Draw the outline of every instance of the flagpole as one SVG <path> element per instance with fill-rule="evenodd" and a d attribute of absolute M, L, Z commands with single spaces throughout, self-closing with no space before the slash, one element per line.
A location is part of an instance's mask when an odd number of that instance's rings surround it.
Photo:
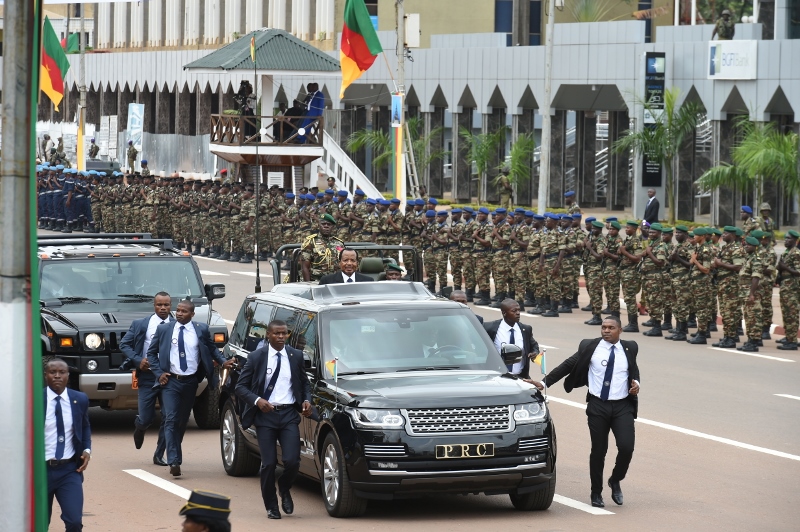
<path fill-rule="evenodd" d="M 259 145 L 261 141 L 261 116 L 255 119 L 258 127 L 258 142 L 256 142 L 256 165 L 257 171 L 254 179 L 255 183 L 256 208 L 255 217 L 254 247 L 256 263 L 256 278 L 254 290 L 257 294 L 261 292 L 259 249 L 258 248 L 259 222 L 260 208 L 260 188 L 261 168 L 259 158 Z M 254 89 L 256 108 L 258 104 L 258 99 L 257 66 L 254 45 L 256 32 L 254 31 L 251 42 L 251 52 L 254 69 Z M 254 113 L 255 118 L 255 109 L 253 109 Z"/>
<path fill-rule="evenodd" d="M 86 85 L 85 81 L 86 75 L 85 54 L 86 50 L 85 33 L 85 27 L 84 6 L 81 6 L 80 11 L 79 40 L 80 57 L 79 66 L 79 94 L 78 125 L 79 133 L 78 137 L 77 156 L 78 160 L 77 163 L 78 169 L 82 171 L 86 169 L 85 146 L 85 120 L 86 98 Z"/>

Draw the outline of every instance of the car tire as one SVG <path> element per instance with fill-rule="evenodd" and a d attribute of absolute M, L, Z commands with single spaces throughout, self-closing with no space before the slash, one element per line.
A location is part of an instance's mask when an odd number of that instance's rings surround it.
<path fill-rule="evenodd" d="M 343 518 L 360 516 L 365 512 L 367 505 L 367 499 L 356 496 L 350 483 L 344 459 L 344 454 L 335 435 L 331 432 L 325 437 L 322 449 L 320 464 L 321 470 L 320 481 L 323 500 L 328 514 L 332 517 Z"/>
<path fill-rule="evenodd" d="M 554 466 L 552 477 L 545 488 L 530 493 L 520 494 L 510 494 L 511 501 L 515 509 L 522 511 L 543 511 L 548 509 L 551 505 L 554 497 L 556 484 L 556 470 Z"/>
<path fill-rule="evenodd" d="M 225 404 L 222 413 L 222 420 L 220 428 L 220 444 L 221 456 L 224 468 L 228 475 L 237 477 L 244 476 L 253 476 L 259 471 L 261 463 L 260 459 L 252 454 L 246 447 L 236 415 L 233 403 L 229 400 Z"/>
<path fill-rule="evenodd" d="M 219 401 L 220 393 L 218 387 L 213 387 L 209 384 L 203 392 L 195 398 L 193 409 L 193 413 L 196 424 L 201 429 L 215 429 L 220 428 L 220 420 Z"/>

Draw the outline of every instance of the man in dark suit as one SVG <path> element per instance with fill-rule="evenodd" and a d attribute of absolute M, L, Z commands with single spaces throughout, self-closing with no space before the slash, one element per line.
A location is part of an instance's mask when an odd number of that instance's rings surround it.
<path fill-rule="evenodd" d="M 213 342 L 206 324 L 190 321 L 194 315 L 194 304 L 188 299 L 179 301 L 176 312 L 176 321 L 158 325 L 155 334 L 147 351 L 150 368 L 161 388 L 162 414 L 164 421 L 164 431 L 168 463 L 172 476 L 180 476 L 182 459 L 181 444 L 194 401 L 199 382 L 208 377 L 210 386 L 217 386 L 217 376 L 212 363 L 216 362 L 226 368 L 232 367 L 234 359 L 226 360 Z"/>
<path fill-rule="evenodd" d="M 154 313 L 144 318 L 133 321 L 129 330 L 123 337 L 119 345 L 120 349 L 126 356 L 136 370 L 136 377 L 138 384 L 138 414 L 135 420 L 134 441 L 137 450 L 142 447 L 145 433 L 154 420 L 156 412 L 156 399 L 162 405 L 161 388 L 156 385 L 156 378 L 151 370 L 147 355 L 147 351 L 154 337 L 157 326 L 166 323 L 175 321 L 170 313 L 171 307 L 171 298 L 169 294 L 163 291 L 154 295 Z M 163 418 L 159 429 L 157 445 L 153 458 L 154 464 L 164 466 L 168 465 L 164 460 L 165 447 L 164 436 L 164 425 Z"/>
<path fill-rule="evenodd" d="M 499 352 L 504 344 L 514 344 L 521 348 L 525 355 L 520 362 L 508 366 L 509 373 L 513 374 L 525 379 L 529 379 L 530 361 L 539 351 L 539 346 L 532 334 L 532 327 L 520 322 L 520 308 L 518 302 L 512 299 L 506 299 L 501 302 L 500 308 L 503 319 L 484 323 L 484 328 L 494 343 Z"/>
<path fill-rule="evenodd" d="M 359 282 L 374 282 L 373 278 L 356 271 L 359 261 L 357 251 L 350 249 L 342 249 L 339 254 L 339 271 L 321 277 L 318 282 L 319 285 L 344 283 Z"/>
<path fill-rule="evenodd" d="M 453 301 L 467 305 L 467 300 L 466 293 L 462 290 L 452 290 L 451 294 L 449 299 Z M 484 324 L 484 319 L 481 315 L 475 314 L 475 316 L 481 324 Z"/>
<path fill-rule="evenodd" d="M 651 188 L 647 191 L 648 198 L 648 202 L 646 206 L 644 215 L 643 219 L 650 224 L 658 222 L 659 218 L 659 209 L 660 207 L 658 199 L 655 196 L 655 190 Z"/>
<path fill-rule="evenodd" d="M 45 364 L 44 373 L 47 386 L 44 392 L 45 418 L 44 433 L 48 496 L 48 524 L 52 513 L 53 497 L 57 499 L 62 511 L 61 517 L 68 532 L 78 531 L 82 530 L 83 491 L 83 472 L 88 465 L 91 454 L 91 433 L 88 414 L 89 399 L 84 393 L 66 388 L 69 378 L 69 367 L 62 359 L 51 359 Z"/>
<path fill-rule="evenodd" d="M 290 490 L 299 470 L 300 452 L 299 413 L 306 417 L 312 414 L 310 385 L 304 367 L 303 352 L 285 345 L 288 335 L 287 323 L 275 319 L 267 327 L 267 345 L 250 353 L 236 385 L 235 393 L 246 404 L 241 415 L 241 424 L 244 430 L 255 425 L 262 462 L 260 474 L 262 496 L 269 519 L 281 519 L 275 488 L 275 469 L 277 462 L 276 442 L 280 442 L 284 471 L 277 483 L 281 498 L 281 507 L 286 514 L 292 514 L 294 509 Z"/>
<path fill-rule="evenodd" d="M 612 315 L 604 318 L 601 327 L 601 338 L 589 339 L 581 341 L 578 351 L 549 373 L 541 383 L 530 381 L 541 390 L 565 378 L 564 386 L 567 393 L 582 386 L 589 386 L 586 411 L 591 440 L 590 469 L 592 507 L 604 507 L 602 498 L 604 462 L 608 447 L 608 430 L 613 431 L 618 451 L 615 467 L 608 481 L 614 502 L 619 505 L 623 504 L 623 496 L 619 482 L 625 478 L 633 453 L 635 436 L 634 423 L 638 411 L 639 373 L 637 362 L 638 346 L 635 342 L 620 340 L 621 323 L 618 317 Z"/>

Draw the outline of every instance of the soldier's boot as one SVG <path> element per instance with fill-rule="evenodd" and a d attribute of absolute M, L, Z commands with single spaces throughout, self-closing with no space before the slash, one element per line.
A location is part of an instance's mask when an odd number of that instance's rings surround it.
<path fill-rule="evenodd" d="M 527 306 L 532 307 L 536 306 L 537 304 L 531 291 L 526 291 L 525 294 L 524 304 Z"/>
<path fill-rule="evenodd" d="M 752 343 L 758 347 L 763 347 L 763 340 L 759 338 L 759 339 L 756 340 L 752 342 Z"/>
<path fill-rule="evenodd" d="M 723 337 L 720 341 L 712 344 L 713 347 L 728 348 L 736 348 L 736 343 L 733 338 L 729 337 Z"/>
<path fill-rule="evenodd" d="M 654 320 L 650 320 L 654 322 L 652 328 L 644 332 L 643 335 L 653 337 L 659 337 L 663 336 L 660 320 Z"/>
<path fill-rule="evenodd" d="M 81 230 L 85 233 L 91 233 L 93 232 L 90 228 L 89 224 L 84 221 L 83 222 L 79 222 L 80 225 L 82 225 Z"/>
<path fill-rule="evenodd" d="M 525 312 L 525 308 L 524 301 L 521 297 L 520 300 L 517 301 L 519 305 L 519 308 L 520 312 Z"/>
<path fill-rule="evenodd" d="M 638 313 L 630 314 L 629 312 L 628 317 L 628 324 L 621 330 L 624 332 L 639 332 L 638 319 Z"/>
<path fill-rule="evenodd" d="M 673 328 L 672 321 L 672 315 L 670 312 L 666 312 L 664 318 L 664 319 L 661 325 L 662 330 L 664 330 L 668 331 Z"/>
<path fill-rule="evenodd" d="M 559 317 L 558 307 L 558 303 L 555 299 L 550 299 L 543 310 L 542 317 Z"/>
<path fill-rule="evenodd" d="M 692 338 L 687 340 L 689 344 L 698 344 L 703 345 L 707 344 L 707 340 L 706 331 L 698 331 L 698 334 Z"/>
<path fill-rule="evenodd" d="M 425 283 L 427 288 L 431 293 L 435 293 L 436 282 L 435 279 L 430 281 L 430 279 Z"/>
<path fill-rule="evenodd" d="M 38 229 L 45 229 L 46 225 L 46 222 L 42 219 L 40 219 L 38 223 Z"/>
<path fill-rule="evenodd" d="M 462 290 L 462 289 L 461 285 L 454 285 L 453 290 L 455 291 L 459 290 L 458 291 Z"/>
<path fill-rule="evenodd" d="M 675 332 L 670 336 L 665 339 L 676 341 L 684 341 L 687 339 L 686 336 L 687 329 L 686 328 L 686 322 L 676 322 Z"/>
<path fill-rule="evenodd" d="M 786 342 L 776 347 L 780 350 L 794 350 L 794 351 L 798 350 L 798 344 L 795 342 Z"/>
<path fill-rule="evenodd" d="M 474 290 L 466 287 L 465 291 L 466 299 L 468 303 L 474 302 Z"/>
<path fill-rule="evenodd" d="M 740 336 L 744 336 L 744 331 L 740 323 L 737 327 L 737 335 Z"/>
<path fill-rule="evenodd" d="M 770 330 L 770 325 L 766 325 L 762 327 L 762 332 L 761 339 L 764 340 L 769 340 L 771 339 Z"/>
<path fill-rule="evenodd" d="M 201 256 L 202 254 L 201 246 L 199 242 L 196 242 L 194 246 L 194 250 L 191 254 Z"/>
<path fill-rule="evenodd" d="M 489 297 L 489 290 L 481 290 L 478 294 L 480 298 L 476 302 L 475 300 L 475 305 L 486 306 L 491 305 L 492 301 Z"/>
<path fill-rule="evenodd" d="M 67 222 L 65 226 L 61 231 L 63 233 L 72 233 L 72 224 L 71 222 Z"/>
<path fill-rule="evenodd" d="M 227 250 L 223 252 L 217 257 L 220 260 L 224 261 L 228 261 L 229 260 L 231 256 L 229 252 Z"/>
<path fill-rule="evenodd" d="M 580 308 L 578 302 L 578 295 L 579 294 L 575 293 L 570 301 L 570 304 L 571 308 L 576 309 Z"/>
<path fill-rule="evenodd" d="M 494 296 L 491 298 L 492 302 L 496 302 L 500 300 L 499 298 L 501 293 L 502 292 L 496 292 Z"/>
<path fill-rule="evenodd" d="M 509 299 L 513 299 L 516 300 L 516 292 L 512 290 L 508 292 L 506 297 Z"/>
<path fill-rule="evenodd" d="M 534 315 L 541 315 L 545 310 L 545 298 L 535 298 L 535 305 L 532 305 L 530 309 L 526 312 L 529 314 Z"/>
<path fill-rule="evenodd" d="M 243 264 L 247 264 L 252 263 L 252 255 L 248 253 L 244 253 L 246 254 L 243 254 L 238 262 Z"/>
<path fill-rule="evenodd" d="M 211 251 L 210 246 L 207 245 L 204 249 L 200 256 L 205 257 L 210 257 Z"/>
<path fill-rule="evenodd" d="M 580 309 L 581 311 L 592 312 L 593 309 L 592 308 L 591 304 L 586 305 L 588 306 L 583 307 Z"/>
<path fill-rule="evenodd" d="M 737 347 L 737 351 L 738 350 L 745 352 L 757 352 L 759 351 L 758 347 L 760 347 L 758 345 L 748 340 L 743 346 Z"/>
<path fill-rule="evenodd" d="M 651 317 L 651 318 L 646 321 L 643 323 L 642 324 L 643 327 L 653 327 L 656 321 L 655 319 Z"/>
<path fill-rule="evenodd" d="M 777 345 L 778 344 L 782 344 L 787 343 L 787 339 L 785 337 L 780 339 L 779 339 L 775 341 Z"/>
<path fill-rule="evenodd" d="M 612 311 L 611 310 L 607 305 L 605 308 L 601 310 L 601 314 L 604 315 L 610 315 Z"/>
<path fill-rule="evenodd" d="M 559 313 L 572 313 L 571 302 L 566 298 L 562 298 L 561 303 L 561 304 L 557 309 Z"/>
<path fill-rule="evenodd" d="M 89 233 L 97 233 L 99 232 L 94 222 L 90 222 L 89 225 Z"/>
<path fill-rule="evenodd" d="M 507 293 L 505 292 L 499 292 L 496 294 L 498 299 L 491 304 L 491 308 L 500 308 L 503 301 L 507 297 Z"/>
<path fill-rule="evenodd" d="M 588 320 L 584 321 L 584 324 L 591 325 L 600 325 L 602 324 L 602 320 L 599 314 L 593 314 L 592 318 Z"/>
<path fill-rule="evenodd" d="M 220 247 L 218 246 L 212 246 L 210 251 L 209 258 L 219 258 L 220 254 L 221 254 Z"/>
<path fill-rule="evenodd" d="M 714 316 L 709 322 L 707 330 L 711 332 L 718 332 L 718 329 L 716 321 L 716 316 Z"/>
<path fill-rule="evenodd" d="M 696 317 L 695 313 L 691 313 L 688 320 L 687 325 L 688 328 L 697 328 L 697 324 Z"/>
<path fill-rule="evenodd" d="M 237 262 L 241 259 L 240 254 L 238 251 L 233 251 L 231 254 L 231 255 L 228 260 L 230 262 Z"/>

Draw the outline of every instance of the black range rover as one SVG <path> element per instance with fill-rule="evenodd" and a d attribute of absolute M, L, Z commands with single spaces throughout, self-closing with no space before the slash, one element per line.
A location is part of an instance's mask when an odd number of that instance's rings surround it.
<path fill-rule="evenodd" d="M 544 399 L 535 388 L 508 374 L 503 360 L 469 307 L 435 297 L 419 283 L 378 282 L 319 286 L 302 283 L 280 284 L 267 293 L 251 295 L 244 301 L 226 347 L 227 355 L 239 358 L 239 368 L 264 339 L 267 325 L 273 318 L 288 322 L 291 345 L 304 351 L 306 368 L 311 384 L 315 417 L 301 419 L 301 474 L 320 481 L 326 510 L 333 517 L 357 516 L 366 509 L 367 499 L 389 499 L 439 493 L 509 494 L 513 506 L 521 510 L 547 510 L 553 499 L 556 481 L 556 434 Z M 243 405 L 233 392 L 239 370 L 235 370 L 221 380 L 221 454 L 226 473 L 236 476 L 256 474 L 260 464 L 255 429 L 242 430 L 238 419 Z M 522 355 L 515 346 L 503 355 L 507 362 Z"/>

